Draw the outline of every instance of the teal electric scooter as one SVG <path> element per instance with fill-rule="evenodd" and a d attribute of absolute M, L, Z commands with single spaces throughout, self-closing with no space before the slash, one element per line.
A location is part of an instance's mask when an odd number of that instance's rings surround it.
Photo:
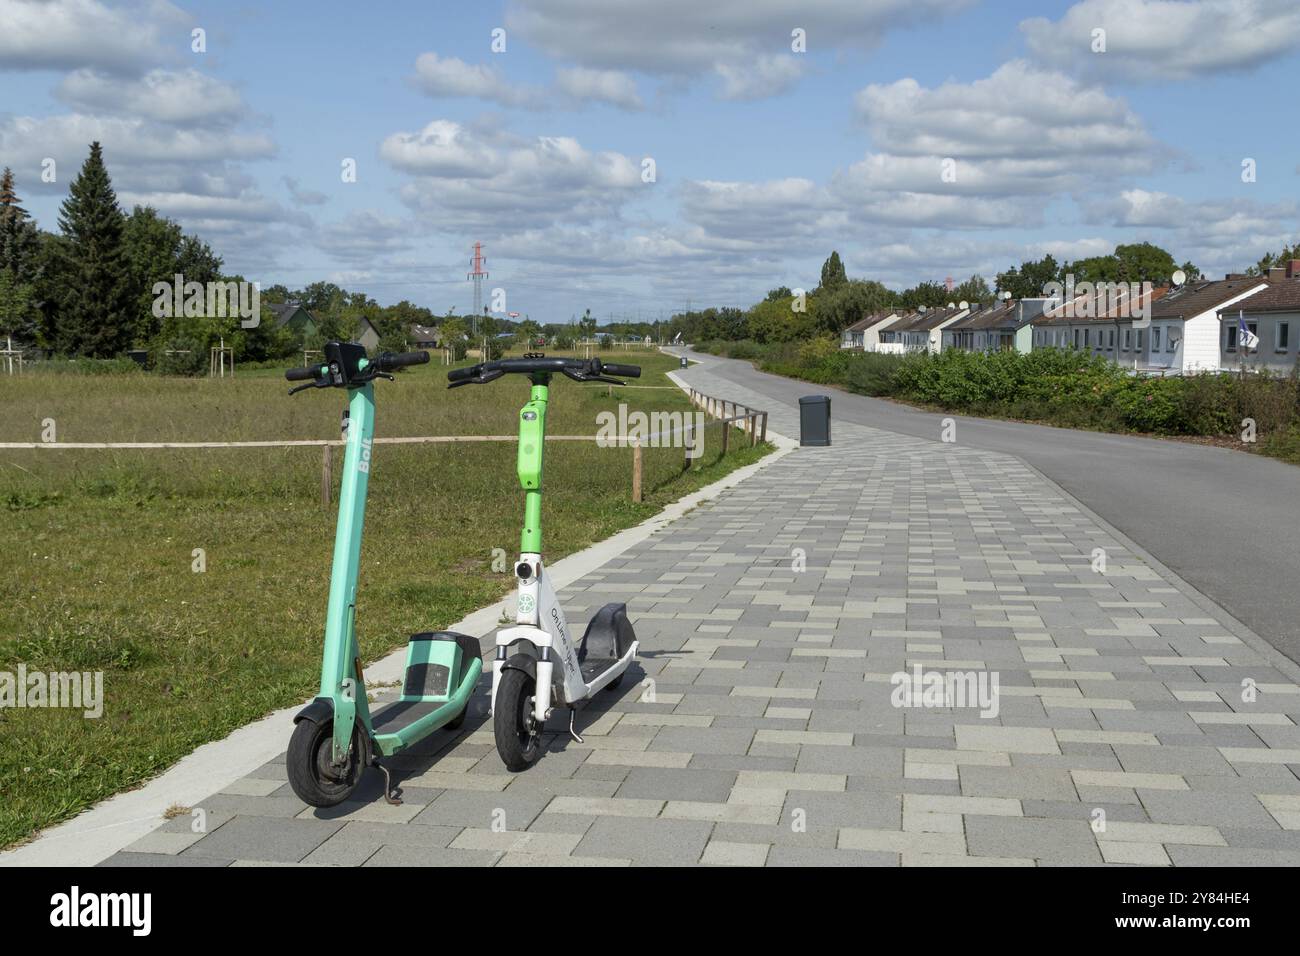
<path fill-rule="evenodd" d="M 478 640 L 451 632 L 419 633 L 409 638 L 403 689 L 400 698 L 373 715 L 369 711 L 355 627 L 356 594 L 367 487 L 373 459 L 374 379 L 392 379 L 396 369 L 429 362 L 428 352 L 385 353 L 370 361 L 361 345 L 333 342 L 324 345 L 325 364 L 286 371 L 287 380 L 306 382 L 289 390 L 291 395 L 306 388 L 343 388 L 349 395 L 345 451 L 318 696 L 297 715 L 287 754 L 287 776 L 294 793 L 310 806 L 329 807 L 344 801 L 354 791 L 366 766 L 377 766 L 385 775 L 385 800 L 400 804 L 381 758 L 400 753 L 444 726 L 454 729 L 463 724 L 467 704 L 483 669 Z"/>

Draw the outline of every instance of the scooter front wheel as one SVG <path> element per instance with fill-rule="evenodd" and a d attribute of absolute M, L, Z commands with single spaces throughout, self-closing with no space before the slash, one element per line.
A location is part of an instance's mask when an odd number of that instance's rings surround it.
<path fill-rule="evenodd" d="M 526 769 L 536 761 L 541 751 L 540 727 L 536 726 L 532 711 L 535 692 L 535 682 L 527 673 L 512 668 L 502 671 L 496 694 L 494 708 L 494 731 L 498 752 L 508 770 L 518 772 Z"/>
<path fill-rule="evenodd" d="M 321 723 L 308 719 L 298 721 L 291 737 L 286 758 L 286 769 L 289 782 L 294 793 L 307 804 L 320 808 L 335 806 L 348 798 L 355 789 L 361 777 L 363 768 L 358 757 L 361 742 L 359 734 L 354 731 L 351 751 L 343 768 L 332 765 L 332 721 Z"/>

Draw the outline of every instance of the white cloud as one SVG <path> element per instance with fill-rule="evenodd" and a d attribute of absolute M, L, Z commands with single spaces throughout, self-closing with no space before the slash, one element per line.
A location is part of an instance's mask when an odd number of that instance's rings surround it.
<path fill-rule="evenodd" d="M 1277 230 L 1295 224 L 1300 217 L 1300 205 L 1293 201 L 1268 204 L 1245 198 L 1214 199 L 1190 201 L 1168 193 L 1135 188 L 1122 191 L 1116 198 L 1093 201 L 1085 206 L 1089 221 L 1123 227 L 1144 227 L 1162 229 L 1211 229 L 1219 234 L 1246 234 L 1252 232 Z"/>
<path fill-rule="evenodd" d="M 227 84 L 193 69 L 178 71 L 155 69 L 136 79 L 81 69 L 64 77 L 56 90 L 56 95 L 80 109 L 118 115 L 130 115 L 163 122 L 180 124 L 229 122 L 247 111 L 238 91 Z"/>
<path fill-rule="evenodd" d="M 576 100 L 601 102 L 627 110 L 637 111 L 645 108 L 632 76 L 620 70 L 601 70 L 582 67 L 566 67 L 558 70 L 556 76 L 556 88 L 560 93 Z"/>
<path fill-rule="evenodd" d="M 371 209 L 353 211 L 343 219 L 323 226 L 316 235 L 317 246 L 339 259 L 365 262 L 375 256 L 390 257 L 411 247 L 417 230 L 415 223 Z"/>
<path fill-rule="evenodd" d="M 795 68 L 778 61 L 791 53 L 792 30 L 805 30 L 809 52 L 874 48 L 889 29 L 928 22 L 971 5 L 973 0 L 760 0 L 655 0 L 531 0 L 511 3 L 506 16 L 506 26 L 548 54 L 589 67 L 629 70 L 658 75 L 701 76 L 720 72 L 724 80 L 724 94 L 739 98 L 756 97 L 763 88 L 779 92 L 794 78 Z"/>
<path fill-rule="evenodd" d="M 767 98 L 788 91 L 802 75 L 803 71 L 801 63 L 794 54 L 781 55 L 764 55 L 744 63 L 719 62 L 714 69 L 723 81 L 722 98 L 732 100 L 751 100 Z"/>
<path fill-rule="evenodd" d="M 589 152 L 573 138 L 544 136 L 529 139 L 486 133 L 448 120 L 435 120 L 418 133 L 396 133 L 383 140 L 380 155 L 393 166 L 414 176 L 402 189 L 402 198 L 413 208 L 437 213 L 440 226 L 450 231 L 470 224 L 497 234 L 549 221 L 576 221 L 613 215 L 643 188 L 638 162 L 614 151 Z"/>
<path fill-rule="evenodd" d="M 218 129 L 213 130 L 180 128 L 136 118 L 97 116 L 75 113 L 40 118 L 21 116 L 0 117 L 0 152 L 13 166 L 28 165 L 38 168 L 44 157 L 55 157 L 59 170 L 58 189 L 62 189 L 87 155 L 89 142 L 98 141 L 104 146 L 107 162 L 114 164 L 219 163 L 226 160 L 250 160 L 270 157 L 277 151 L 274 142 L 263 134 L 240 134 Z"/>
<path fill-rule="evenodd" d="M 1292 0 L 1084 0 L 1071 7 L 1059 21 L 1032 17 L 1019 25 L 1030 50 L 1041 59 L 1101 78 L 1122 78 L 1142 80 L 1184 80 L 1215 72 L 1247 71 L 1300 48 L 1300 7 Z M 1105 53 L 1093 53 L 1093 30 L 1105 30 Z"/>
<path fill-rule="evenodd" d="M 0 70 L 64 70 L 87 67 L 119 72 L 135 72 L 143 62 L 157 53 L 159 31 L 156 23 L 145 20 L 144 13 L 155 17 L 176 17 L 180 12 L 168 3 L 153 2 L 147 6 L 137 3 L 112 8 L 96 0 L 0 0 Z"/>
<path fill-rule="evenodd" d="M 290 194 L 294 203 L 301 206 L 310 206 L 323 205 L 330 199 L 325 193 L 301 188 L 296 177 L 285 175 L 281 180 Z"/>
<path fill-rule="evenodd" d="M 454 57 L 440 57 L 434 52 L 424 52 L 417 57 L 413 79 L 415 86 L 423 92 L 433 97 L 468 97 L 492 101 L 504 106 L 521 107 L 544 105 L 544 96 L 539 90 L 513 86 L 504 79 L 494 67 L 481 64 L 471 64 Z"/>
<path fill-rule="evenodd" d="M 948 82 L 928 90 L 909 77 L 890 84 L 871 84 L 856 95 L 859 116 L 869 125 L 874 147 L 884 152 L 902 156 L 954 157 L 959 159 L 1056 160 L 1062 169 L 1131 166 L 1133 157 L 1147 154 L 1154 144 L 1139 118 L 1122 101 L 1060 73 L 1036 67 L 1024 61 L 1010 61 L 986 78 L 969 83 Z"/>

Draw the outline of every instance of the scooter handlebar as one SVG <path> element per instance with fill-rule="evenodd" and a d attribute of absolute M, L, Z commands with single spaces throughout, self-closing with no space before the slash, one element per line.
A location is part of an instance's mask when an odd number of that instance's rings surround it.
<path fill-rule="evenodd" d="M 605 363 L 601 363 L 600 370 L 602 374 L 606 374 L 631 378 L 639 378 L 641 374 L 640 366 Z"/>
<path fill-rule="evenodd" d="M 323 365 L 316 365 L 314 366 L 289 369 L 285 371 L 285 378 L 289 381 L 301 381 L 312 380 L 320 376 Z"/>
<path fill-rule="evenodd" d="M 449 371 L 448 379 L 452 387 L 472 383 L 483 384 L 507 373 L 523 373 L 546 372 L 561 373 L 580 381 L 600 380 L 602 375 L 607 374 L 629 377 L 640 377 L 641 369 L 637 366 L 612 364 L 603 364 L 597 359 L 586 359 L 536 356 L 491 361 Z"/>
<path fill-rule="evenodd" d="M 429 363 L 430 358 L 429 353 L 422 350 L 413 352 L 395 353 L 385 352 L 377 357 L 376 364 L 380 371 L 388 372 L 399 368 Z"/>

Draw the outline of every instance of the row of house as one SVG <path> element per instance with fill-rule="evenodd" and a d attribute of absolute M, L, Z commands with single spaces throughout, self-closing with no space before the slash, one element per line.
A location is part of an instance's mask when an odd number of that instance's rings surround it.
<path fill-rule="evenodd" d="M 921 309 L 913 312 L 885 311 L 869 315 L 849 326 L 842 334 L 841 348 L 890 353 L 937 352 L 952 348 L 974 351 L 1013 350 L 1023 352 L 1049 347 L 1083 349 L 1143 372 L 1171 374 L 1250 368 L 1289 372 L 1300 358 L 1300 259 L 1256 277 L 1233 273 L 1220 280 L 1200 279 L 1158 288 L 1099 287 L 1084 293 L 1017 300 L 1003 299 L 988 305 L 951 304 L 946 308 Z"/>

